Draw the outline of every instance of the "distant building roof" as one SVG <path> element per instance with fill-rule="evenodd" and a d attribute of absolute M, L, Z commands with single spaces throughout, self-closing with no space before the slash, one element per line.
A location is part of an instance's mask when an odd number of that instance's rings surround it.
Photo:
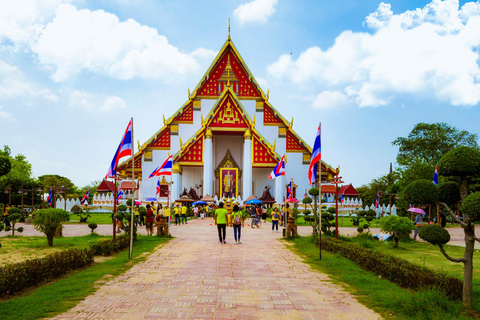
<path fill-rule="evenodd" d="M 335 185 L 327 184 L 322 184 L 321 187 L 321 192 L 324 193 L 334 193 L 336 192 L 336 188 Z"/>
<path fill-rule="evenodd" d="M 96 190 L 96 192 L 114 192 L 115 186 L 114 182 L 109 181 L 107 180 L 103 180 Z"/>
<path fill-rule="evenodd" d="M 339 195 L 344 194 L 347 196 L 358 196 L 359 194 L 356 190 L 352 185 L 353 184 L 348 184 L 350 185 L 345 185 L 340 188 L 338 192 Z"/>
<path fill-rule="evenodd" d="M 132 188 L 132 181 L 122 181 L 120 187 L 123 190 L 131 190 Z M 136 183 L 135 186 L 135 190 L 138 190 L 138 187 Z"/>

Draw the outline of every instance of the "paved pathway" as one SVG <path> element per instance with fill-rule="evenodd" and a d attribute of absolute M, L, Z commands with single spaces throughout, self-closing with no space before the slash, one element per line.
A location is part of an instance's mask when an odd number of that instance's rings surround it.
<path fill-rule="evenodd" d="M 379 319 L 380 316 L 359 303 L 338 285 L 332 284 L 326 275 L 313 271 L 279 241 L 280 233 L 271 233 L 268 223 L 261 229 L 243 228 L 243 243 L 239 245 L 233 243 L 233 228 L 227 228 L 227 244 L 219 244 L 216 229 L 211 219 L 191 221 L 188 225 L 173 226 L 171 232 L 176 238 L 149 256 L 146 261 L 137 264 L 124 274 L 106 283 L 94 294 L 90 296 L 68 312 L 60 315 L 55 318 L 96 319 L 359 319 Z"/>

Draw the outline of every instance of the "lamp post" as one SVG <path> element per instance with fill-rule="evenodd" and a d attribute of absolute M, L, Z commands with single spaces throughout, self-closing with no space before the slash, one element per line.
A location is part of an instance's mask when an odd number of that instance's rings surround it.
<path fill-rule="evenodd" d="M 23 184 L 21 189 L 19 189 L 17 193 L 21 194 L 21 213 L 23 217 L 24 208 L 23 197 L 23 195 L 27 193 L 27 190 L 23 189 Z"/>
<path fill-rule="evenodd" d="M 8 189 L 7 187 L 4 193 L 9 195 L 9 206 L 11 206 L 11 185 L 9 185 Z"/>

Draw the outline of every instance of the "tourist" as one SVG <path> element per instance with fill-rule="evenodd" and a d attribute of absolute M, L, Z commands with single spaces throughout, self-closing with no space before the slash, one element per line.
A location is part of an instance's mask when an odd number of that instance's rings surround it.
<path fill-rule="evenodd" d="M 11 207 L 7 205 L 3 214 L 3 222 L 6 228 L 7 227 L 11 227 L 11 226 L 10 222 L 8 218 L 9 214 L 8 211 L 10 208 Z"/>
<path fill-rule="evenodd" d="M 154 214 L 156 214 L 157 210 L 157 208 L 155 206 L 153 200 L 150 205 L 151 209 Z"/>
<path fill-rule="evenodd" d="M 422 221 L 422 215 L 421 213 L 417 213 L 417 215 L 415 219 L 414 223 L 417 227 L 417 228 L 414 232 L 414 240 L 416 240 L 416 238 L 420 229 L 421 229 Z"/>
<path fill-rule="evenodd" d="M 187 221 L 187 208 L 186 203 L 183 203 L 181 210 L 181 216 L 183 223 L 184 224 L 188 224 Z"/>
<path fill-rule="evenodd" d="M 180 217 L 181 212 L 181 208 L 180 208 L 178 203 L 177 202 L 175 209 L 174 208 L 175 221 L 175 225 L 180 224 L 181 224 Z"/>
<path fill-rule="evenodd" d="M 157 216 L 164 216 L 167 220 L 167 224 L 169 221 L 169 208 L 167 207 L 166 206 L 165 210 L 160 202 L 157 209 Z"/>
<path fill-rule="evenodd" d="M 241 228 L 244 227 L 244 224 L 242 211 L 240 211 L 238 205 L 234 205 L 232 214 L 233 224 L 234 236 L 235 240 L 235 244 L 241 244 Z"/>
<path fill-rule="evenodd" d="M 266 222 L 268 211 L 268 210 L 265 205 L 264 205 L 262 209 L 262 219 L 265 223 Z"/>
<path fill-rule="evenodd" d="M 140 224 L 141 226 L 140 222 L 140 219 L 139 206 L 137 206 L 139 205 L 135 206 L 135 226 L 138 226 Z"/>
<path fill-rule="evenodd" d="M 280 213 L 278 212 L 278 208 L 274 208 L 274 209 L 271 214 L 272 216 L 272 232 L 274 232 L 276 227 L 276 232 L 280 232 L 278 231 L 278 227 L 280 218 Z"/>
<path fill-rule="evenodd" d="M 206 210 L 207 210 L 207 207 L 205 206 L 201 208 L 200 211 L 201 212 L 200 215 L 202 220 L 204 219 Z"/>
<path fill-rule="evenodd" d="M 215 223 L 217 226 L 218 234 L 220 243 L 226 244 L 225 237 L 226 239 L 226 226 L 227 220 L 226 222 L 227 211 L 224 207 L 224 203 L 220 201 L 219 206 L 219 208 L 215 210 Z"/>
<path fill-rule="evenodd" d="M 140 226 L 144 225 L 143 226 L 147 225 L 145 223 L 145 212 L 141 212 L 144 214 L 140 214 L 140 224 L 139 222 Z"/>
<path fill-rule="evenodd" d="M 146 212 L 145 224 L 147 233 L 147 236 L 152 236 L 153 234 L 153 230 L 154 214 L 149 204 L 147 204 L 146 207 L 147 211 Z"/>
<path fill-rule="evenodd" d="M 254 228 L 257 224 L 256 218 L 257 218 L 256 214 L 256 210 L 254 205 L 252 204 L 249 211 L 251 219 L 251 228 Z"/>
<path fill-rule="evenodd" d="M 439 213 L 440 224 L 444 229 L 446 226 L 446 216 L 443 210 L 443 208 L 439 208 L 440 212 Z"/>
<path fill-rule="evenodd" d="M 198 206 L 195 206 L 193 209 L 195 219 L 198 219 L 198 210 L 199 212 Z"/>
<path fill-rule="evenodd" d="M 256 212 L 257 216 L 259 220 L 262 219 L 262 210 L 261 205 L 257 205 Z"/>

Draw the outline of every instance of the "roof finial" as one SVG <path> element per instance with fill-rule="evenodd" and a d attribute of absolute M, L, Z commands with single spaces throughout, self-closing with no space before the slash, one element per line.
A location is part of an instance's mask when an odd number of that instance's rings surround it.
<path fill-rule="evenodd" d="M 228 41 L 232 40 L 231 39 L 230 34 L 230 19 L 229 17 L 228 24 Z"/>

